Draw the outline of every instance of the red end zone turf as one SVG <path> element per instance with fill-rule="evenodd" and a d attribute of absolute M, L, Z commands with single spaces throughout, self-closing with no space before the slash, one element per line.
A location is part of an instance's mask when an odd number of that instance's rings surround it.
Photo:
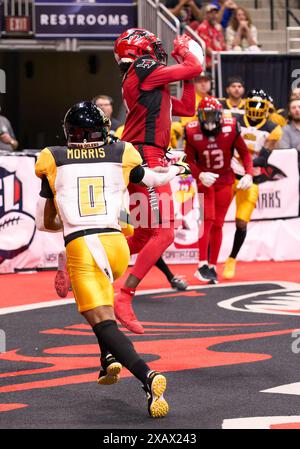
<path fill-rule="evenodd" d="M 30 274 L 25 273 L 19 274 L 6 274 L 0 275 L 1 296 L 0 307 L 9 307 L 60 299 L 56 294 L 54 287 L 54 281 L 55 271 L 46 271 Z M 285 261 L 281 262 L 268 261 L 264 262 L 239 262 L 237 265 L 237 276 L 231 281 L 222 281 L 221 276 L 223 268 L 223 264 L 218 264 L 218 271 L 220 283 L 256 281 L 279 281 L 300 282 L 300 261 Z M 145 290 L 159 288 L 168 288 L 170 286 L 163 274 L 157 268 L 153 268 L 141 283 L 139 290 Z M 190 286 L 195 285 L 201 285 L 201 282 L 194 278 L 193 274 L 198 266 L 194 265 L 171 265 L 170 268 L 176 274 L 185 275 Z M 126 276 L 125 274 L 122 278 L 115 283 L 115 291 L 119 289 Z M 72 298 L 72 291 L 67 296 Z"/>

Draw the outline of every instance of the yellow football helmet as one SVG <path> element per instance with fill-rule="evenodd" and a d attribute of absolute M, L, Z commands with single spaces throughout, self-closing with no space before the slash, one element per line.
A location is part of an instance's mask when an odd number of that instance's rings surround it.
<path fill-rule="evenodd" d="M 259 91 L 254 89 L 247 94 L 245 101 L 245 113 L 248 118 L 252 120 L 257 121 L 265 119 L 268 117 L 270 104 L 268 95 L 262 90 Z"/>

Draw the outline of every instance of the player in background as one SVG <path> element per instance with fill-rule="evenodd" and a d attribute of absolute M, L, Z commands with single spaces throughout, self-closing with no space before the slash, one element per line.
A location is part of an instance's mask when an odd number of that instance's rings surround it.
<path fill-rule="evenodd" d="M 235 189 L 240 180 L 245 175 L 245 170 L 237 153 L 233 159 L 233 167 L 236 177 L 234 192 L 236 199 L 236 230 L 232 250 L 228 259 L 226 260 L 223 273 L 224 279 L 231 279 L 235 276 L 236 264 L 236 259 L 246 237 L 247 231 L 247 225 L 251 218 L 252 213 L 256 205 L 259 193 L 258 182 L 262 167 L 266 167 L 269 156 L 282 136 L 282 128 L 268 119 L 270 106 L 268 95 L 262 90 L 259 91 L 254 89 L 249 92 L 245 101 L 245 114 L 238 119 L 241 126 L 241 132 L 243 137 L 252 156 L 254 169 L 253 174 L 253 185 L 248 189 L 243 191 Z"/>
<path fill-rule="evenodd" d="M 109 143 L 108 132 L 103 115 L 97 107 L 89 102 L 81 102 L 70 108 L 66 114 L 64 124 L 67 145 L 63 147 L 46 147 L 40 154 L 36 163 L 35 172 L 41 180 L 41 191 L 37 206 L 36 221 L 37 229 L 45 231 L 63 231 L 66 248 L 68 270 L 78 309 L 91 326 L 98 340 L 101 354 L 101 367 L 98 383 L 106 385 L 117 382 L 123 364 L 142 384 L 147 396 L 149 415 L 154 418 L 165 416 L 168 412 L 168 405 L 163 396 L 166 386 L 166 378 L 149 367 L 136 352 L 130 340 L 118 328 L 113 310 L 114 296 L 112 282 L 123 274 L 129 263 L 129 249 L 119 224 L 119 213 L 129 181 L 152 187 L 162 185 L 181 173 L 190 173 L 187 164 L 178 162 L 165 173 L 157 173 L 141 165 L 143 160 L 131 143 L 121 142 Z"/>
<path fill-rule="evenodd" d="M 123 77 L 122 82 L 123 99 L 127 109 L 127 114 L 122 139 L 133 144 L 141 156 L 145 167 L 163 167 L 165 163 L 165 154 L 170 140 L 171 114 L 178 116 L 194 115 L 195 93 L 192 79 L 200 74 L 202 70 L 203 53 L 199 45 L 186 36 L 179 36 L 174 41 L 174 49 L 171 55 L 178 61 L 178 65 L 166 67 L 167 55 L 160 40 L 152 33 L 143 29 L 130 29 L 120 35 L 115 42 L 114 52 Z M 116 316 L 122 324 L 134 333 L 144 333 L 144 329 L 137 319 L 132 308 L 132 303 L 136 288 L 144 277 L 174 240 L 174 214 L 172 196 L 170 184 L 160 187 L 151 189 L 135 185 L 130 182 L 129 189 L 130 195 L 138 194 L 145 198 L 144 216 L 149 218 L 144 226 L 137 226 L 133 223 L 135 230 L 134 235 L 127 240 L 132 255 L 138 253 L 137 259 L 130 273 L 116 298 L 115 311 Z M 181 100 L 171 96 L 168 83 L 184 80 Z M 164 209 L 162 198 L 169 198 Z M 199 58 L 193 54 L 195 47 L 199 53 Z"/>
<path fill-rule="evenodd" d="M 195 275 L 199 280 L 214 283 L 218 282 L 216 266 L 222 241 L 222 229 L 226 213 L 229 207 L 232 197 L 232 186 L 235 180 L 234 172 L 231 167 L 231 161 L 235 147 L 241 159 L 245 171 L 236 188 L 242 191 L 252 186 L 252 178 L 253 168 L 251 158 L 245 142 L 242 137 L 239 124 L 235 118 L 227 118 L 223 116 L 223 108 L 219 101 L 213 97 L 207 97 L 200 102 L 198 110 L 198 120 L 189 123 L 186 127 L 186 143 L 185 150 L 192 173 L 198 185 L 198 192 L 204 195 L 204 229 L 203 234 L 199 239 L 199 265 Z"/>
<path fill-rule="evenodd" d="M 212 78 L 209 72 L 202 72 L 199 76 L 194 79 L 195 91 L 196 96 L 195 107 L 195 111 L 193 117 L 182 117 L 180 118 L 182 126 L 185 127 L 188 122 L 194 121 L 198 119 L 197 113 L 199 104 L 201 100 L 205 97 L 209 97 L 211 95 L 212 83 Z"/>
<path fill-rule="evenodd" d="M 245 101 L 243 97 L 245 93 L 245 89 L 244 82 L 241 77 L 237 76 L 233 76 L 228 78 L 226 85 L 226 89 L 227 97 L 225 98 L 220 98 L 219 100 L 223 108 L 225 116 L 229 117 L 234 116 L 240 115 L 244 115 L 245 111 L 244 112 Z"/>

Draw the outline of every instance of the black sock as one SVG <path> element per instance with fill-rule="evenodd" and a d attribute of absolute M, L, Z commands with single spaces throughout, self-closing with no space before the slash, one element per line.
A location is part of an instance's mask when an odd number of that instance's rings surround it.
<path fill-rule="evenodd" d="M 161 256 L 156 263 L 155 265 L 164 273 L 168 280 L 170 282 L 174 276 L 172 272 L 171 272 L 169 268 L 162 258 Z"/>
<path fill-rule="evenodd" d="M 102 360 L 104 360 L 106 356 L 110 353 L 109 349 L 103 344 L 103 342 L 98 341 L 99 343 L 101 355 L 100 356 L 101 365 L 103 366 L 103 364 Z"/>
<path fill-rule="evenodd" d="M 131 341 L 118 328 L 117 323 L 113 320 L 106 320 L 97 324 L 92 328 L 97 337 L 99 344 L 104 345 L 114 357 L 132 373 L 136 377 L 143 383 L 145 383 L 148 371 L 150 370 L 149 366 L 142 360 L 135 350 Z"/>
<path fill-rule="evenodd" d="M 236 228 L 236 232 L 235 233 L 233 246 L 232 251 L 229 257 L 234 258 L 236 258 L 239 251 L 246 237 L 247 232 L 247 228 L 243 229 L 239 228 Z"/>

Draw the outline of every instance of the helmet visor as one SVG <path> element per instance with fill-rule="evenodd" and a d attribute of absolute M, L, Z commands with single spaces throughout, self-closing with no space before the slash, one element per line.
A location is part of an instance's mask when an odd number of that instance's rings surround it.
<path fill-rule="evenodd" d="M 221 119 L 222 113 L 220 110 L 202 109 L 200 109 L 199 112 L 199 119 L 201 123 L 216 123 L 216 124 L 220 123 Z"/>

